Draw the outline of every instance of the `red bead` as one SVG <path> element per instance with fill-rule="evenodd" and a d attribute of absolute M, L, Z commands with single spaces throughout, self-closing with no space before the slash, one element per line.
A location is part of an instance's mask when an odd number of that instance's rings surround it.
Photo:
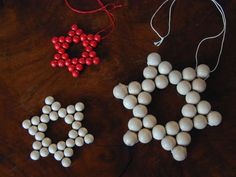
<path fill-rule="evenodd" d="M 91 34 L 87 35 L 87 37 L 88 40 L 93 40 L 94 38 L 95 37 Z"/>
<path fill-rule="evenodd" d="M 90 64 L 91 66 L 93 62 L 91 58 L 86 58 L 86 65 L 90 66 Z"/>
<path fill-rule="evenodd" d="M 75 68 L 75 66 L 71 64 L 68 66 L 68 71 L 71 72 L 73 72 Z"/>
<path fill-rule="evenodd" d="M 56 60 L 52 60 L 51 62 L 51 66 L 54 68 L 57 67 L 57 61 Z"/>
<path fill-rule="evenodd" d="M 97 45 L 97 42 L 95 41 L 91 41 L 90 43 L 90 47 L 91 45 L 94 49 Z"/>
<path fill-rule="evenodd" d="M 72 64 L 76 65 L 77 63 L 78 65 L 78 59 L 77 58 L 73 58 L 72 60 Z"/>
<path fill-rule="evenodd" d="M 89 58 L 90 57 L 92 58 L 96 56 L 96 52 L 95 51 L 91 51 L 89 54 Z"/>
<path fill-rule="evenodd" d="M 87 58 L 89 56 L 88 52 L 83 52 L 82 55 L 83 58 Z"/>
<path fill-rule="evenodd" d="M 98 42 L 102 41 L 101 40 L 101 36 L 97 34 L 94 36 L 94 40 Z"/>
<path fill-rule="evenodd" d="M 78 36 L 74 36 L 73 38 L 73 42 L 77 44 L 78 42 L 79 44 L 80 38 Z"/>
<path fill-rule="evenodd" d="M 71 30 L 71 31 L 68 32 L 68 35 L 72 37 L 75 35 L 75 32 Z"/>
<path fill-rule="evenodd" d="M 59 43 L 55 43 L 54 46 L 54 47 L 57 51 L 61 46 L 61 44 Z"/>
<path fill-rule="evenodd" d="M 65 63 L 64 60 L 59 60 L 58 63 L 59 68 L 60 67 L 64 67 Z"/>
<path fill-rule="evenodd" d="M 66 59 L 65 62 L 65 66 L 69 66 L 71 64 L 71 60 L 70 59 Z"/>
<path fill-rule="evenodd" d="M 59 48 L 58 51 L 58 53 L 63 54 L 65 53 L 65 50 L 63 48 Z"/>
<path fill-rule="evenodd" d="M 58 38 L 57 37 L 53 37 L 51 41 L 52 41 L 53 45 L 54 44 L 58 42 Z"/>
<path fill-rule="evenodd" d="M 88 40 L 84 40 L 82 44 L 84 47 L 88 47 L 90 43 L 89 42 Z"/>
<path fill-rule="evenodd" d="M 79 76 L 79 72 L 77 71 L 73 71 L 72 74 L 73 77 L 76 78 Z"/>
<path fill-rule="evenodd" d="M 68 60 L 69 56 L 67 53 L 63 53 L 65 54 L 62 54 L 62 59 L 66 60 L 67 58 Z"/>
<path fill-rule="evenodd" d="M 59 38 L 59 42 L 62 43 L 64 43 L 65 39 L 65 37 L 64 36 L 60 36 Z"/>
<path fill-rule="evenodd" d="M 85 51 L 90 52 L 94 49 L 90 46 L 89 46 L 85 48 Z"/>
<path fill-rule="evenodd" d="M 80 40 L 83 41 L 87 39 L 87 38 L 86 34 L 81 34 L 80 36 Z"/>
<path fill-rule="evenodd" d="M 57 54 L 54 55 L 54 59 L 59 60 L 61 57 L 61 55 L 57 53 Z"/>
<path fill-rule="evenodd" d="M 100 63 L 100 58 L 99 57 L 95 57 L 94 59 L 93 57 L 93 63 L 96 65 Z"/>
<path fill-rule="evenodd" d="M 65 40 L 67 43 L 71 43 L 72 42 L 72 38 L 69 36 L 68 35 L 65 39 Z"/>
<path fill-rule="evenodd" d="M 80 29 L 77 29 L 76 31 L 76 35 L 78 35 L 78 36 L 82 34 L 84 32 Z"/>
<path fill-rule="evenodd" d="M 69 48 L 69 44 L 67 43 L 63 43 L 62 46 L 64 49 L 68 49 Z"/>
<path fill-rule="evenodd" d="M 81 64 L 77 64 L 76 66 L 76 70 L 81 71 L 83 70 L 83 65 Z"/>
<path fill-rule="evenodd" d="M 75 24 L 71 26 L 71 29 L 74 31 L 76 31 L 78 28 L 79 27 Z"/>
<path fill-rule="evenodd" d="M 84 58 L 80 58 L 79 61 L 80 64 L 85 64 L 85 59 Z"/>

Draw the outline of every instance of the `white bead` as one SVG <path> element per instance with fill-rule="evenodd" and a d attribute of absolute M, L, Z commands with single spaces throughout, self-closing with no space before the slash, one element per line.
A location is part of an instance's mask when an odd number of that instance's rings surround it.
<path fill-rule="evenodd" d="M 67 157 L 72 157 L 74 153 L 73 154 L 73 149 L 71 148 L 66 148 L 64 151 L 64 156 Z"/>
<path fill-rule="evenodd" d="M 47 129 L 47 125 L 44 123 L 40 123 L 38 126 L 38 131 L 45 132 Z"/>
<path fill-rule="evenodd" d="M 40 117 L 40 121 L 44 123 L 48 123 L 50 120 L 48 115 L 46 114 L 42 114 Z"/>
<path fill-rule="evenodd" d="M 28 133 L 33 136 L 37 133 L 38 130 L 36 126 L 32 126 L 28 129 Z"/>
<path fill-rule="evenodd" d="M 66 145 L 67 147 L 71 147 L 71 148 L 75 146 L 75 141 L 72 139 L 67 139 L 66 141 Z"/>
<path fill-rule="evenodd" d="M 192 89 L 200 93 L 204 91 L 205 91 L 206 87 L 206 82 L 203 80 L 199 78 L 195 79 L 192 83 Z"/>
<path fill-rule="evenodd" d="M 38 125 L 40 121 L 39 117 L 37 116 L 33 116 L 31 119 L 32 126 L 33 125 Z"/>
<path fill-rule="evenodd" d="M 198 66 L 197 67 L 197 76 L 204 79 L 208 78 L 210 74 L 210 69 L 207 65 L 203 64 L 202 64 Z"/>
<path fill-rule="evenodd" d="M 180 82 L 182 78 L 182 74 L 178 71 L 176 70 L 174 70 L 170 72 L 168 76 L 169 78 L 169 82 L 174 85 L 176 85 Z"/>
<path fill-rule="evenodd" d="M 77 130 L 83 125 L 78 121 L 76 121 L 72 123 L 72 128 L 76 130 Z"/>
<path fill-rule="evenodd" d="M 185 68 L 182 72 L 183 78 L 185 80 L 191 81 L 196 78 L 196 72 L 193 68 L 189 67 Z"/>
<path fill-rule="evenodd" d="M 208 125 L 213 126 L 218 126 L 222 121 L 222 116 L 219 112 L 215 111 L 211 111 L 207 116 L 208 121 Z"/>
<path fill-rule="evenodd" d="M 154 52 L 150 53 L 147 57 L 147 64 L 151 66 L 158 66 L 161 61 L 161 57 L 158 53 Z"/>
<path fill-rule="evenodd" d="M 143 71 L 143 75 L 145 79 L 154 79 L 157 75 L 157 69 L 156 68 L 151 66 L 146 66 L 148 67 L 145 67 Z"/>
<path fill-rule="evenodd" d="M 153 138 L 157 140 L 160 140 L 164 138 L 166 134 L 166 132 L 164 126 L 160 125 L 155 125 L 157 126 L 153 127 L 152 132 Z"/>
<path fill-rule="evenodd" d="M 84 114 L 81 112 L 76 112 L 74 115 L 74 119 L 77 121 L 82 121 L 84 118 Z"/>
<path fill-rule="evenodd" d="M 45 136 L 45 134 L 41 132 L 37 132 L 35 135 L 35 139 L 39 141 L 43 140 Z"/>
<path fill-rule="evenodd" d="M 162 74 L 166 75 L 170 73 L 172 69 L 172 65 L 168 62 L 166 61 L 164 61 L 160 63 L 158 67 L 158 70 L 160 74 Z"/>
<path fill-rule="evenodd" d="M 114 87 L 113 90 L 113 94 L 115 98 L 120 99 L 124 99 L 125 95 L 126 97 L 128 93 L 127 88 L 127 86 L 120 83 Z"/>
<path fill-rule="evenodd" d="M 129 130 L 137 132 L 138 131 L 142 128 L 142 121 L 140 119 L 133 117 L 135 118 L 131 118 L 128 122 L 128 128 Z"/>
<path fill-rule="evenodd" d="M 155 116 L 148 114 L 150 115 L 146 115 L 143 119 L 143 125 L 145 128 L 149 128 L 150 129 L 154 127 L 157 123 L 157 120 Z"/>
<path fill-rule="evenodd" d="M 185 147 L 180 146 L 176 146 L 171 152 L 173 157 L 176 161 L 182 161 L 186 159 L 187 155 L 187 151 Z"/>
<path fill-rule="evenodd" d="M 25 129 L 29 129 L 31 126 L 31 121 L 27 119 L 28 120 L 24 120 L 22 123 L 22 127 Z"/>
<path fill-rule="evenodd" d="M 150 130 L 144 128 L 142 129 L 138 132 L 138 138 L 140 142 L 144 144 L 149 143 L 152 139 L 152 134 Z"/>
<path fill-rule="evenodd" d="M 200 97 L 199 93 L 198 93 L 194 91 L 190 91 L 192 92 L 188 92 L 185 98 L 186 102 L 190 104 L 196 104 L 200 101 Z"/>
<path fill-rule="evenodd" d="M 45 104 L 49 105 L 53 104 L 54 100 L 55 99 L 51 96 L 49 96 L 45 98 Z"/>
<path fill-rule="evenodd" d="M 43 105 L 42 112 L 45 114 L 49 114 L 51 111 L 51 107 L 47 105 L 45 105 L 44 107 Z"/>
<path fill-rule="evenodd" d="M 57 151 L 57 147 L 56 144 L 50 144 L 50 147 L 49 145 L 48 149 L 51 154 L 53 154 Z"/>
<path fill-rule="evenodd" d="M 147 92 L 153 92 L 155 89 L 155 85 L 154 81 L 149 79 L 146 79 L 142 82 L 141 86 L 142 84 L 142 89 Z"/>
<path fill-rule="evenodd" d="M 75 140 L 75 142 L 76 146 L 80 147 L 84 145 L 84 139 L 81 137 L 77 137 Z"/>
<path fill-rule="evenodd" d="M 181 111 L 183 116 L 186 117 L 190 117 L 191 118 L 195 116 L 197 112 L 196 107 L 194 105 L 190 104 L 187 104 L 183 106 Z"/>
<path fill-rule="evenodd" d="M 51 107 L 53 111 L 57 111 L 61 108 L 61 104 L 58 102 L 54 102 L 51 106 Z"/>
<path fill-rule="evenodd" d="M 68 114 L 74 114 L 75 112 L 75 106 L 73 105 L 69 105 L 69 107 L 68 105 L 66 109 Z"/>
<path fill-rule="evenodd" d="M 176 135 L 179 131 L 179 126 L 177 122 L 173 121 L 168 121 L 170 122 L 166 123 L 165 127 L 166 129 L 166 133 L 169 135 Z"/>
<path fill-rule="evenodd" d="M 148 111 L 146 106 L 142 105 L 138 105 L 133 108 L 133 113 L 134 117 L 142 118 L 146 115 Z"/>
<path fill-rule="evenodd" d="M 32 151 L 30 154 L 30 158 L 33 160 L 38 160 L 40 157 L 39 151 Z"/>
<path fill-rule="evenodd" d="M 127 109 L 133 109 L 137 103 L 137 98 L 135 96 L 131 95 L 127 95 L 124 99 L 123 102 L 124 107 Z"/>
<path fill-rule="evenodd" d="M 129 82 L 128 89 L 129 94 L 136 95 L 138 95 L 141 91 L 141 86 L 139 82 L 135 81 L 134 81 L 130 83 Z"/>
<path fill-rule="evenodd" d="M 166 76 L 162 75 L 158 75 L 155 79 L 155 83 L 157 88 L 162 89 L 166 88 L 168 85 L 169 84 L 168 79 Z"/>
<path fill-rule="evenodd" d="M 202 101 L 200 101 L 197 105 L 197 110 L 199 114 L 201 114 L 205 115 L 209 113 L 211 109 L 211 107 L 210 103 L 204 100 Z"/>
<path fill-rule="evenodd" d="M 68 158 L 63 158 L 61 162 L 62 166 L 65 167 L 69 167 L 71 164 L 71 160 Z"/>
<path fill-rule="evenodd" d="M 58 161 L 62 160 L 62 159 L 64 156 L 63 152 L 61 151 L 56 151 L 54 154 L 54 158 Z"/>
<path fill-rule="evenodd" d="M 198 116 L 195 116 L 193 120 L 194 126 L 194 128 L 199 129 L 204 129 L 207 125 L 207 120 L 205 116 L 201 115 L 196 115 Z"/>
<path fill-rule="evenodd" d="M 138 102 L 141 104 L 146 105 L 150 104 L 152 100 L 152 96 L 147 92 L 141 92 L 138 96 Z"/>
<path fill-rule="evenodd" d="M 84 137 L 88 132 L 89 131 L 85 128 L 83 127 L 78 130 L 78 134 L 80 137 Z"/>
<path fill-rule="evenodd" d="M 189 145 L 191 141 L 191 137 L 189 133 L 183 132 L 181 132 L 177 134 L 176 139 L 178 145 L 182 145 L 185 146 Z"/>
<path fill-rule="evenodd" d="M 45 148 L 40 149 L 40 156 L 42 157 L 46 157 L 50 154 L 49 153 L 48 149 L 44 147 Z"/>
<path fill-rule="evenodd" d="M 58 116 L 61 118 L 65 118 L 67 114 L 67 112 L 65 108 L 60 108 L 58 111 Z"/>
<path fill-rule="evenodd" d="M 78 132 L 75 130 L 70 130 L 68 134 L 69 138 L 75 139 L 78 135 Z"/>
<path fill-rule="evenodd" d="M 188 92 L 189 94 L 189 92 L 191 89 L 191 84 L 187 81 L 182 81 L 178 83 L 177 88 L 177 92 L 182 95 L 186 95 Z"/>
<path fill-rule="evenodd" d="M 76 103 L 75 107 L 76 111 L 83 111 L 85 109 L 85 105 L 81 102 L 77 102 L 79 103 Z"/>
<path fill-rule="evenodd" d="M 193 123 L 191 119 L 189 118 L 183 117 L 179 122 L 179 126 L 182 131 L 187 131 L 185 132 L 191 131 L 193 127 Z"/>
<path fill-rule="evenodd" d="M 49 138 L 47 137 L 42 140 L 42 145 L 45 147 L 49 147 L 52 142 L 53 141 Z"/>
<path fill-rule="evenodd" d="M 58 113 L 54 111 L 50 112 L 49 116 L 50 120 L 54 121 L 58 120 Z"/>
<path fill-rule="evenodd" d="M 74 117 L 71 115 L 67 115 L 64 120 L 67 124 L 72 124 L 74 120 Z"/>
<path fill-rule="evenodd" d="M 170 136 L 165 136 L 161 141 L 161 146 L 162 146 L 164 150 L 170 151 L 171 150 L 175 147 L 176 143 L 176 141 L 174 137 Z"/>
<path fill-rule="evenodd" d="M 34 141 L 36 142 L 33 142 L 32 146 L 34 150 L 40 150 L 42 146 L 42 143 L 38 141 Z"/>
<path fill-rule="evenodd" d="M 124 134 L 123 138 L 123 142 L 128 146 L 133 146 L 137 143 L 138 139 L 137 134 L 133 132 L 129 131 L 128 131 Z"/>
<path fill-rule="evenodd" d="M 88 134 L 84 137 L 84 141 L 86 144 L 90 144 L 94 142 L 94 136 L 90 134 Z"/>
<path fill-rule="evenodd" d="M 66 143 L 63 141 L 59 141 L 57 144 L 57 149 L 60 150 L 64 150 L 66 147 Z"/>

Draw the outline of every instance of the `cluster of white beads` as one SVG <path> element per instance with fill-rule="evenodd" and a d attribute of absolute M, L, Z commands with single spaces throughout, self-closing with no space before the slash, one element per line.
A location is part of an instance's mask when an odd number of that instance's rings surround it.
<path fill-rule="evenodd" d="M 144 144 L 149 143 L 152 139 L 161 140 L 161 144 L 164 149 L 171 152 L 174 159 L 178 161 L 183 161 L 187 156 L 187 151 L 186 146 L 190 144 L 191 140 L 191 136 L 188 132 L 192 130 L 193 127 L 197 129 L 204 129 L 207 125 L 216 126 L 220 124 L 222 120 L 222 117 L 220 113 L 215 111 L 211 111 L 211 106 L 209 102 L 205 101 L 201 101 L 200 94 L 202 92 L 206 89 L 206 84 L 205 79 L 209 77 L 210 71 L 209 67 L 203 64 L 199 65 L 196 70 L 190 67 L 186 68 L 181 72 L 176 70 L 172 70 L 172 65 L 166 61 L 161 61 L 161 56 L 157 53 L 153 52 L 148 55 L 147 60 L 147 66 L 143 71 L 144 80 L 140 83 L 136 81 L 129 82 L 128 86 L 121 83 L 114 87 L 113 94 L 117 99 L 122 99 L 125 108 L 132 110 L 133 116 L 128 123 L 128 131 L 124 134 L 123 139 L 124 143 L 128 146 L 132 146 L 139 142 Z M 173 121 L 167 122 L 165 126 L 159 125 L 155 116 L 149 114 L 146 106 L 150 104 L 152 100 L 152 97 L 150 93 L 156 89 L 163 89 L 167 87 L 169 83 L 176 86 L 177 92 L 181 95 L 185 96 L 186 104 L 182 107 L 181 111 L 183 118 L 178 122 Z"/>
<path fill-rule="evenodd" d="M 72 164 L 70 158 L 73 156 L 74 152 L 72 148 L 76 146 L 80 147 L 85 144 L 83 143 L 90 144 L 94 141 L 94 137 L 92 134 L 88 134 L 88 130 L 82 126 L 81 122 L 84 118 L 83 111 L 85 107 L 83 103 L 79 102 L 74 105 L 70 105 L 65 108 L 62 108 L 60 102 L 56 101 L 52 96 L 45 97 L 45 104 L 42 109 L 43 114 L 39 117 L 40 116 L 33 116 L 30 120 L 28 119 L 24 120 L 22 123 L 23 128 L 27 129 L 30 135 L 34 136 L 35 140 L 32 145 L 33 150 L 30 155 L 32 160 L 37 160 L 41 157 L 46 157 L 50 154 L 53 154 L 55 159 L 59 162 L 60 160 L 63 167 L 68 167 Z M 68 138 L 65 142 L 60 140 L 58 143 L 53 143 L 51 139 L 45 136 L 45 132 L 47 131 L 47 123 L 58 120 L 60 118 L 64 119 L 65 123 L 71 125 L 72 129 L 68 132 Z"/>

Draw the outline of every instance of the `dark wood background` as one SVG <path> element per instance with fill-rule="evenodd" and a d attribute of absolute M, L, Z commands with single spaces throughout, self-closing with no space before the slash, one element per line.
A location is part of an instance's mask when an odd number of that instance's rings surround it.
<path fill-rule="evenodd" d="M 127 123 L 132 113 L 124 109 L 121 102 L 113 97 L 112 90 L 117 83 L 121 82 L 126 84 L 133 80 L 142 81 L 142 71 L 146 64 L 146 57 L 150 52 L 157 51 L 161 54 L 162 58 L 171 62 L 175 68 L 181 70 L 188 66 L 194 66 L 194 55 L 197 44 L 202 38 L 217 33 L 221 28 L 221 18 L 216 9 L 210 1 L 200 0 L 196 1 L 178 0 L 174 9 L 171 35 L 166 39 L 161 47 L 155 47 L 152 42 L 158 39 L 149 26 L 149 19 L 162 0 L 126 0 L 121 2 L 126 6 L 113 12 L 117 20 L 116 30 L 105 40 L 101 42 L 97 50 L 102 59 L 102 63 L 97 66 L 90 67 L 78 79 L 74 79 L 65 69 L 52 69 L 49 64 L 55 51 L 50 41 L 53 36 L 65 34 L 73 23 L 77 23 L 80 27 L 89 32 L 94 33 L 108 24 L 106 15 L 102 13 L 87 15 L 77 15 L 67 8 L 63 0 L 20 1 L 6 0 L 0 0 L 0 141 L 0 177 L 33 177 L 52 176 L 63 177 L 67 176 L 90 177 L 200 177 L 236 177 L 235 137 L 236 133 L 235 102 L 236 81 L 235 76 L 236 60 L 235 56 L 236 30 L 236 0 L 220 1 L 226 13 L 228 24 L 225 46 L 219 68 L 209 78 L 206 92 L 202 94 L 203 98 L 209 100 L 215 110 L 221 111 L 223 118 L 223 123 L 218 127 L 209 127 L 201 131 L 192 131 L 192 142 L 188 149 L 188 158 L 183 162 L 177 162 L 173 160 L 171 154 L 162 149 L 159 141 L 153 141 L 147 145 L 139 144 L 130 148 L 123 144 L 122 138 L 127 129 Z M 47 95 L 52 95 L 65 106 L 82 100 L 86 105 L 85 118 L 83 123 L 95 137 L 95 143 L 75 149 L 75 155 L 70 168 L 64 168 L 50 156 L 33 162 L 29 157 L 33 139 L 21 126 L 21 121 L 34 115 L 39 115 L 44 99 Z M 178 95 L 174 87 L 170 86 L 163 91 L 155 92 L 153 101 L 150 107 L 151 112 L 157 116 L 160 123 L 165 123 L 170 120 L 177 120 L 181 117 L 180 110 L 184 102 L 184 98 Z M 200 62 L 208 64 L 213 67 L 216 61 L 220 40 L 216 39 L 203 45 L 200 54 Z M 54 141 L 66 138 L 69 127 L 59 121 L 50 126 L 48 134 Z M 167 8 L 164 7 L 155 23 L 163 35 L 167 29 Z M 98 7 L 96 1 L 78 1 L 72 0 L 72 4 L 83 9 L 90 9 Z M 71 53 L 80 54 L 75 46 Z M 108 0 L 104 3 L 112 2 Z"/>

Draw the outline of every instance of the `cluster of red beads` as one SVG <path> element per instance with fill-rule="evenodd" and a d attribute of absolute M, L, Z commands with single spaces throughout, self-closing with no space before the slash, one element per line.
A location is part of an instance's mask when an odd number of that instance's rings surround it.
<path fill-rule="evenodd" d="M 54 59 L 51 61 L 51 65 L 54 69 L 56 67 L 60 67 L 61 68 L 66 66 L 67 67 L 69 72 L 71 72 L 73 77 L 78 77 L 80 72 L 84 69 L 84 66 L 89 66 L 94 64 L 96 65 L 100 63 L 100 59 L 97 55 L 94 49 L 101 40 L 101 36 L 97 34 L 96 35 L 90 34 L 86 34 L 80 29 L 78 27 L 75 23 L 73 26 L 72 24 L 70 31 L 69 31 L 67 36 L 53 37 L 52 40 L 53 45 L 54 43 L 54 47 L 57 51 L 58 52 L 54 55 Z M 84 50 L 79 58 L 71 58 L 67 52 L 66 52 L 69 48 L 72 43 L 79 44 L 77 43 L 81 42 L 84 48 Z"/>

